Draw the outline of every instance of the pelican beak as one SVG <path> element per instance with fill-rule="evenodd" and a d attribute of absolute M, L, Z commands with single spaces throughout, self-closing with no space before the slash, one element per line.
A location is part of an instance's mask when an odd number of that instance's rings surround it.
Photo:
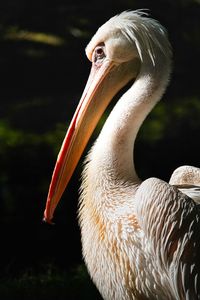
<path fill-rule="evenodd" d="M 100 65 L 96 65 L 93 63 L 88 81 L 67 132 L 63 142 L 62 146 L 58 155 L 57 160 L 52 177 L 49 189 L 44 216 L 44 221 L 51 223 L 55 209 L 72 175 L 85 148 L 90 137 L 103 113 L 111 100 L 118 91 L 135 76 L 136 70 L 138 70 L 138 62 L 133 62 L 130 69 L 130 63 L 119 64 L 106 58 Z"/>
<path fill-rule="evenodd" d="M 93 64 L 88 81 L 76 110 L 65 137 L 62 146 L 58 155 L 50 185 L 44 215 L 44 220 L 49 223 L 51 223 L 54 211 L 70 179 L 74 171 L 90 137 L 97 123 L 104 111 L 110 101 L 109 97 L 102 97 L 102 91 L 104 84 L 106 78 L 114 66 L 113 61 L 105 60 L 100 67 Z"/>

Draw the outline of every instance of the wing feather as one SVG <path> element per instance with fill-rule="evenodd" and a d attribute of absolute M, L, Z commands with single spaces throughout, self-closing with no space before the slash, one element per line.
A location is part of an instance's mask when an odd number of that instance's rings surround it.
<path fill-rule="evenodd" d="M 157 268 L 166 275 L 169 280 L 171 287 L 174 292 L 176 299 L 200 299 L 200 280 L 199 276 L 200 270 L 200 213 L 199 206 L 191 199 L 186 195 L 180 192 L 177 188 L 172 186 L 167 183 L 155 178 L 150 178 L 142 183 L 136 194 L 136 214 L 139 224 L 144 232 L 145 237 L 149 243 L 152 254 L 156 256 Z"/>

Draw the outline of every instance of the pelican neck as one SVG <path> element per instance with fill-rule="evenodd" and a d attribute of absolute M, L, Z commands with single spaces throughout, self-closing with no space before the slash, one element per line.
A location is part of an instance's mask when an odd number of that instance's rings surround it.
<path fill-rule="evenodd" d="M 101 169 L 107 170 L 117 178 L 120 178 L 126 181 L 138 182 L 139 181 L 134 164 L 134 157 L 133 157 L 135 141 L 138 131 L 146 117 L 162 96 L 166 88 L 170 72 L 170 63 L 165 61 L 165 64 L 154 65 L 150 62 L 145 64 L 143 63 L 138 76 L 133 84 L 122 96 L 114 107 L 105 123 L 92 151 L 93 154 L 91 159 L 96 161 L 96 165 L 101 165 Z"/>

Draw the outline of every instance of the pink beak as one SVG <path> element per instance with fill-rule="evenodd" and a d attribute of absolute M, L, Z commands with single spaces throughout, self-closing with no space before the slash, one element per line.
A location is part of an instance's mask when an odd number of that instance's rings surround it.
<path fill-rule="evenodd" d="M 87 143 L 97 123 L 104 111 L 110 101 L 107 96 L 102 102 L 98 96 L 106 76 L 114 65 L 112 61 L 106 60 L 100 67 L 92 66 L 91 72 L 86 86 L 72 120 L 65 137 L 62 146 L 58 155 L 57 160 L 52 177 L 49 189 L 44 216 L 44 220 L 49 223 L 51 223 L 55 209 L 75 169 Z"/>
<path fill-rule="evenodd" d="M 89 78 L 84 91 L 69 127 L 58 156 L 49 189 L 44 216 L 44 220 L 49 223 L 51 223 L 55 209 L 72 175 L 85 148 L 91 135 L 95 128 L 100 118 L 113 97 L 120 89 L 132 79 L 136 77 L 138 70 L 138 61 L 135 60 L 119 64 L 107 58 L 99 65 L 97 65 L 93 62 Z"/>

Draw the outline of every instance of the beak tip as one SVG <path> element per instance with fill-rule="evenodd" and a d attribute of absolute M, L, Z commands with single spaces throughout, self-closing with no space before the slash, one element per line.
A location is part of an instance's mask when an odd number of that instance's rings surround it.
<path fill-rule="evenodd" d="M 46 224 L 53 225 L 55 225 L 55 223 L 51 221 L 53 220 L 49 219 L 48 219 L 44 217 L 43 218 L 42 222 Z"/>
<path fill-rule="evenodd" d="M 48 216 L 45 210 L 44 214 L 42 222 L 43 220 L 43 224 L 44 223 L 48 224 L 53 225 L 56 223 L 52 222 L 53 217 Z"/>

